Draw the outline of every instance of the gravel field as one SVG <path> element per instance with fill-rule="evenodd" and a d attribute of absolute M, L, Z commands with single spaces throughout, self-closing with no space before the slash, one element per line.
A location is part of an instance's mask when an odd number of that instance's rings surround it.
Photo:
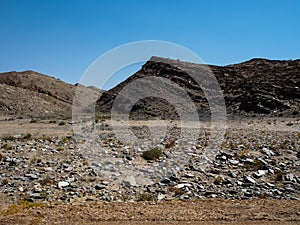
<path fill-rule="evenodd" d="M 156 145 L 165 152 L 156 160 L 145 160 L 141 155 L 143 151 L 147 150 L 147 146 L 135 146 L 117 141 L 108 121 L 102 120 L 96 124 L 98 138 L 92 143 L 81 137 L 74 137 L 71 124 L 67 122 L 63 123 L 49 123 L 49 121 L 39 121 L 32 123 L 22 120 L 1 120 L 0 163 L 0 200 L 1 204 L 0 217 L 0 224 L 107 224 L 112 225 L 121 224 L 125 225 L 134 224 L 242 224 L 299 224 L 300 218 L 300 131 L 299 118 L 250 118 L 228 120 L 226 134 L 212 163 L 203 170 L 199 164 L 204 147 L 207 143 L 209 123 L 203 121 L 201 135 L 194 141 L 186 141 L 183 146 L 169 140 L 177 136 L 176 130 Z M 187 153 L 189 159 L 169 177 L 159 171 L 167 169 L 166 162 L 173 163 L 181 151 Z M 149 130 L 144 127 L 150 124 L 145 121 L 133 121 L 132 126 L 135 134 L 147 137 Z M 157 177 L 146 182 L 147 174 L 151 169 Z M 87 124 L 80 128 L 84 134 L 92 128 Z M 144 171 L 141 177 L 138 171 Z M 176 123 L 168 124 L 177 127 Z"/>

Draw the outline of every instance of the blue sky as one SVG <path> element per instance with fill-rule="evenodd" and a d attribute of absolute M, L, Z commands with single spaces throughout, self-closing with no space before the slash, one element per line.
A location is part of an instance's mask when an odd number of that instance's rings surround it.
<path fill-rule="evenodd" d="M 95 59 L 111 49 L 125 43 L 142 40 L 160 40 L 173 42 L 188 48 L 200 56 L 206 63 L 221 65 L 236 63 L 256 57 L 275 59 L 293 59 L 300 58 L 300 1 L 296 0 L 244 0 L 208 0 L 204 1 L 182 0 L 125 0 L 98 1 L 88 0 L 0 0 L 0 72 L 15 70 L 20 71 L 29 69 L 49 75 L 71 83 L 78 82 L 86 69 Z"/>

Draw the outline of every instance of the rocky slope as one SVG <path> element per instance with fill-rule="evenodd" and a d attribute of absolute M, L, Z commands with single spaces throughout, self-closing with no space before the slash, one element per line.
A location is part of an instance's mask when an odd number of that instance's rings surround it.
<path fill-rule="evenodd" d="M 214 74 L 223 92 L 228 113 L 238 115 L 249 115 L 258 114 L 262 115 L 293 116 L 298 114 L 300 103 L 300 93 L 299 89 L 300 85 L 300 60 L 278 60 L 254 59 L 238 64 L 223 66 L 208 66 L 155 57 L 152 57 L 140 70 L 119 85 L 103 94 L 97 103 L 97 110 L 101 113 L 106 113 L 110 112 L 113 102 L 120 91 L 133 82 L 151 76 L 166 78 L 177 84 L 186 91 L 195 104 L 200 115 L 206 115 L 210 113 L 207 100 L 202 90 L 189 75 L 189 73 L 202 74 L 208 69 Z M 137 102 L 132 109 L 131 115 L 138 117 L 142 115 L 166 117 L 171 118 L 176 117 L 176 110 L 173 106 L 163 99 L 159 98 L 148 97 Z M 165 87 L 162 85 L 153 89 L 153 91 L 157 91 L 164 96 L 170 94 L 161 90 Z M 123 105 L 127 101 L 124 98 Z"/>
<path fill-rule="evenodd" d="M 0 95 L 0 115 L 15 115 L 25 117 L 38 117 L 42 118 L 49 117 L 60 117 L 65 118 L 71 116 L 71 112 L 73 101 L 73 97 L 75 90 L 79 90 L 85 93 L 86 99 L 89 96 L 93 96 L 98 94 L 100 90 L 96 89 L 93 87 L 85 87 L 81 85 L 71 85 L 53 77 L 51 77 L 32 71 L 26 71 L 22 72 L 14 72 L 0 73 L 0 86 L 1 90 Z"/>

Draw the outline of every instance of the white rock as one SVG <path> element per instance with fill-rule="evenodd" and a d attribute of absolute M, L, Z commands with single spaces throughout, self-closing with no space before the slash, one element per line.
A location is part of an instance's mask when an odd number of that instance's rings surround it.
<path fill-rule="evenodd" d="M 165 195 L 163 194 L 158 194 L 157 199 L 157 200 L 161 200 L 165 198 Z"/>
<path fill-rule="evenodd" d="M 64 181 L 60 181 L 58 184 L 58 187 L 61 188 L 69 186 L 69 182 Z"/>
<path fill-rule="evenodd" d="M 189 187 L 193 186 L 189 183 L 181 183 L 177 185 L 176 184 L 175 188 L 181 188 L 185 187 Z"/>
<path fill-rule="evenodd" d="M 248 176 L 244 179 L 246 179 L 246 181 L 251 182 L 249 183 L 255 184 L 256 182 L 252 177 Z"/>
<path fill-rule="evenodd" d="M 267 170 L 259 170 L 256 172 L 254 172 L 254 176 L 259 178 L 260 177 L 264 176 L 267 172 Z"/>
<path fill-rule="evenodd" d="M 136 182 L 134 176 L 130 175 L 131 176 L 128 176 L 125 178 L 123 182 L 127 187 L 136 186 Z"/>

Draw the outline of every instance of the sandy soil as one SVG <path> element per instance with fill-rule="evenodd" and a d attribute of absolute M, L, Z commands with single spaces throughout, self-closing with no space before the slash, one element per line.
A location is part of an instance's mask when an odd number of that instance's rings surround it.
<path fill-rule="evenodd" d="M 75 205 L 58 205 L 33 207 L 15 206 L 16 205 L 3 207 L 0 216 L 0 224 L 71 224 L 80 224 L 129 225 L 180 224 L 186 225 L 189 224 L 200 225 L 204 224 L 213 225 L 228 224 L 232 225 L 239 224 L 249 225 L 254 224 L 280 224 L 284 225 L 300 223 L 300 205 L 298 201 L 291 201 L 283 200 L 279 201 L 273 200 L 230 200 L 210 199 L 208 200 L 197 200 L 165 202 L 151 202 L 117 203 L 93 202 L 82 203 Z"/>

